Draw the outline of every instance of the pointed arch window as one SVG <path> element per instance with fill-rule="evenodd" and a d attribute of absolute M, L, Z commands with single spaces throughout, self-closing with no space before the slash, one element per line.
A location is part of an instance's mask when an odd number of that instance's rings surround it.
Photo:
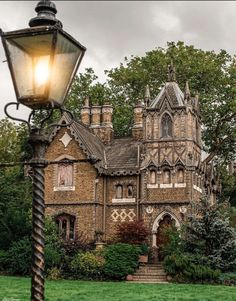
<path fill-rule="evenodd" d="M 151 170 L 150 173 L 150 184 L 156 184 L 156 171 L 155 170 Z"/>
<path fill-rule="evenodd" d="M 172 137 L 172 120 L 169 114 L 165 113 L 162 118 L 161 124 L 162 138 L 165 138 Z"/>
<path fill-rule="evenodd" d="M 132 185 L 128 185 L 127 188 L 127 196 L 128 198 L 132 198 L 133 196 L 133 186 Z"/>
<path fill-rule="evenodd" d="M 116 186 L 116 198 L 119 199 L 123 198 L 123 186 L 119 184 L 119 185 Z"/>
<path fill-rule="evenodd" d="M 68 214 L 62 214 L 58 216 L 57 216 L 55 220 L 58 228 L 58 232 L 60 237 L 64 240 L 74 240 L 75 238 L 75 216 Z"/>
<path fill-rule="evenodd" d="M 163 172 L 163 184 L 170 184 L 171 182 L 171 173 L 169 169 L 165 169 Z"/>
<path fill-rule="evenodd" d="M 183 168 L 179 168 L 181 169 L 178 169 L 177 174 L 177 182 L 180 183 L 184 183 L 184 172 Z"/>

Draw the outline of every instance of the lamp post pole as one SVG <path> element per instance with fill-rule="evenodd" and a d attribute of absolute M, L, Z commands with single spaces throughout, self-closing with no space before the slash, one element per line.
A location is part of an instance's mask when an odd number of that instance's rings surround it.
<path fill-rule="evenodd" d="M 45 153 L 49 140 L 45 125 L 52 115 L 55 109 L 59 109 L 61 113 L 67 112 L 71 117 L 71 122 L 63 125 L 53 124 L 48 126 L 69 126 L 73 119 L 73 115 L 63 108 L 63 104 L 77 70 L 83 57 L 86 48 L 77 41 L 62 29 L 62 23 L 56 17 L 57 10 L 55 4 L 49 0 L 40 0 L 35 9 L 38 15 L 29 21 L 30 28 L 4 33 L 1 29 L 0 32 L 18 103 L 8 103 L 5 107 L 5 114 L 11 119 L 25 122 L 28 126 L 30 134 L 29 141 L 33 151 L 33 157 L 27 165 L 31 166 L 33 174 L 32 226 L 32 236 L 31 301 L 44 301 L 44 270 L 45 266 L 44 253 L 44 226 L 45 216 L 44 187 L 44 168 L 49 164 L 53 164 L 58 162 L 47 162 L 45 159 Z M 32 109 L 27 121 L 12 117 L 7 110 L 9 106 L 14 105 L 19 109 L 19 104 L 25 105 Z M 43 116 L 37 128 L 33 128 L 30 124 L 35 112 L 43 109 L 47 110 L 47 114 Z"/>
<path fill-rule="evenodd" d="M 31 288 L 31 301 L 44 301 L 44 270 L 45 266 L 44 253 L 44 232 L 45 216 L 44 185 L 44 169 L 47 165 L 47 162 L 45 160 L 45 154 L 46 148 L 48 144 L 48 140 L 46 135 L 40 133 L 39 129 L 35 129 L 30 132 L 29 143 L 31 144 L 33 151 L 33 157 L 30 163 L 33 173 L 33 188 L 32 211 L 32 249 Z"/>

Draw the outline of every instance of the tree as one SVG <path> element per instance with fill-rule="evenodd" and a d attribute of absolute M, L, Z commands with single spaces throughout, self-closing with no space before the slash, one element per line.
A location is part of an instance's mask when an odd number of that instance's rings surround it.
<path fill-rule="evenodd" d="M 13 242 L 19 240 L 25 236 L 29 236 L 31 232 L 31 188 L 31 182 L 29 179 L 25 179 L 22 170 L 18 167 L 13 167 L 15 168 L 3 169 L 0 170 L 0 234 L 0 249 L 7 250 Z"/>
<path fill-rule="evenodd" d="M 234 271 L 236 268 L 236 231 L 230 225 L 229 218 L 220 210 L 219 206 L 210 206 L 207 200 L 202 200 L 201 204 L 198 209 L 197 215 L 192 215 L 186 227 L 186 230 L 183 237 L 184 241 L 184 248 L 186 252 L 194 254 L 198 256 L 200 255 L 208 259 L 212 268 L 217 268 L 224 272 L 229 271 Z"/>
<path fill-rule="evenodd" d="M 26 139 L 27 133 L 26 128 L 24 124 L 17 125 L 12 122 L 10 122 L 8 118 L 7 118 L 0 120 L 0 161 L 3 162 L 15 162 L 20 160 L 25 156 L 26 148 Z"/>
<path fill-rule="evenodd" d="M 0 243 L 0 249 L 8 249 L 13 242 L 18 240 L 25 236 L 30 235 L 31 226 L 30 219 L 31 197 L 31 181 L 25 178 L 23 168 L 18 166 L 9 168 L 2 167 L 0 170 Z M 1 162 L 17 162 L 25 159 L 28 152 L 26 144 L 27 131 L 24 125 L 17 125 L 11 122 L 7 118 L 0 120 L 0 152 Z"/>
<path fill-rule="evenodd" d="M 92 103 L 101 103 L 108 101 L 114 106 L 114 128 L 116 135 L 121 136 L 129 134 L 132 126 L 133 116 L 133 107 L 138 100 L 144 98 L 144 88 L 149 83 L 152 99 L 158 94 L 160 87 L 167 81 L 167 67 L 173 58 L 177 73 L 177 81 L 183 91 L 187 80 L 189 81 L 192 95 L 199 93 L 200 97 L 201 109 L 203 125 L 203 138 L 205 147 L 211 155 L 207 160 L 211 160 L 216 154 L 228 159 L 234 156 L 236 125 L 236 109 L 235 94 L 236 64 L 235 57 L 222 50 L 218 53 L 211 51 L 206 51 L 198 49 L 191 45 L 189 46 L 180 41 L 178 42 L 167 42 L 167 48 L 160 47 L 148 52 L 142 57 L 138 56 L 125 57 L 123 62 L 117 67 L 105 71 L 108 78 L 107 82 L 103 84 L 98 83 L 96 76 L 91 68 L 87 69 L 84 75 L 80 74 L 75 80 L 68 98 L 67 106 L 78 114 L 85 95 L 89 96 Z"/>

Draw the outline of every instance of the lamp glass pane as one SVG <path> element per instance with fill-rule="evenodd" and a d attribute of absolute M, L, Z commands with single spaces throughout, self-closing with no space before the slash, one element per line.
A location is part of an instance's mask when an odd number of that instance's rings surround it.
<path fill-rule="evenodd" d="M 58 35 L 56 47 L 51 76 L 51 83 L 49 95 L 50 100 L 57 103 L 61 105 L 63 102 L 72 81 L 75 70 L 76 70 L 77 64 L 82 54 L 82 50 L 71 41 L 67 38 L 62 35 L 63 34 L 58 33 Z"/>
<path fill-rule="evenodd" d="M 12 64 L 13 74 L 17 88 L 19 98 L 23 102 L 37 102 L 41 99 L 43 99 L 45 95 L 44 95 L 48 87 L 50 74 L 50 59 L 52 43 L 52 34 L 43 34 L 31 36 L 11 37 L 7 38 L 6 42 L 11 60 Z"/>

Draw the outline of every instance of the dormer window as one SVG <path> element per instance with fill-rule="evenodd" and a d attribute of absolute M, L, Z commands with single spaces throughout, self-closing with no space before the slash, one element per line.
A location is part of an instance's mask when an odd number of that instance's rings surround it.
<path fill-rule="evenodd" d="M 123 198 L 123 189 L 122 185 L 117 185 L 116 188 L 116 198 L 119 199 Z"/>
<path fill-rule="evenodd" d="M 172 120 L 169 114 L 165 113 L 162 118 L 161 125 L 162 134 L 162 138 L 168 138 L 172 137 Z"/>

